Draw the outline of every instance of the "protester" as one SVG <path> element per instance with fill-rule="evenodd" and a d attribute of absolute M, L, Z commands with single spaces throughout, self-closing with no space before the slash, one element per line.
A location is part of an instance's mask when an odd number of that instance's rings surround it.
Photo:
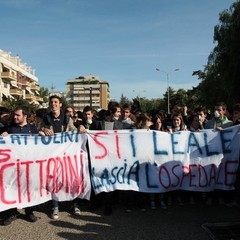
<path fill-rule="evenodd" d="M 27 120 L 29 113 L 27 108 L 23 106 L 19 106 L 18 108 L 17 106 L 13 112 L 13 121 L 10 125 L 5 128 L 6 131 L 2 133 L 2 136 L 8 136 L 8 134 L 38 134 L 38 132 L 37 127 L 33 124 L 28 123 Z M 6 210 L 4 213 L 3 225 L 7 225 L 11 224 L 12 221 L 16 219 L 16 218 L 19 214 L 16 208 L 11 208 L 13 209 Z M 30 222 L 36 222 L 38 218 L 34 215 L 33 211 L 33 207 L 29 207 L 25 208 L 26 219 Z"/>
<path fill-rule="evenodd" d="M 120 120 L 121 112 L 121 108 L 118 102 L 109 102 L 108 106 L 108 110 L 106 111 L 103 110 L 100 114 L 98 118 L 94 119 L 90 127 L 90 130 L 119 130 L 123 129 L 123 125 L 121 121 Z M 118 192 L 104 192 L 92 198 L 94 202 L 99 201 L 103 204 L 104 209 L 104 213 L 106 216 L 111 215 L 113 210 L 112 206 L 114 201 L 114 198 L 118 198 Z M 99 204 L 97 203 L 93 203 L 97 205 Z"/>
<path fill-rule="evenodd" d="M 208 120 L 205 125 L 205 129 L 212 129 L 220 131 L 226 128 L 233 126 L 233 122 L 230 120 L 229 120 L 225 114 L 227 110 L 227 107 L 225 103 L 223 102 L 219 102 L 215 104 L 214 111 L 214 117 L 213 115 L 212 119 Z M 207 192 L 206 204 L 208 205 L 212 205 L 213 201 L 217 199 L 219 205 L 224 205 L 225 203 L 224 199 L 226 195 L 224 191 L 222 190 L 215 190 L 208 193 Z"/>
<path fill-rule="evenodd" d="M 104 111 L 104 110 L 99 113 L 99 117 L 94 120 L 91 125 L 90 130 L 106 130 L 123 129 L 123 125 L 121 121 L 120 120 L 121 112 L 121 108 L 118 102 L 109 102 L 107 111 Z M 103 114 L 100 113 L 102 112 Z"/>
<path fill-rule="evenodd" d="M 135 100 L 134 98 L 133 103 L 131 106 L 131 111 L 134 115 L 138 115 L 137 114 L 142 112 L 141 107 L 140 101 L 136 99 Z"/>
<path fill-rule="evenodd" d="M 5 127 L 9 124 L 10 120 L 10 116 L 11 112 L 10 110 L 4 107 L 0 107 L 0 135 L 4 130 L 5 132 L 5 128 L 3 127 Z"/>
<path fill-rule="evenodd" d="M 122 110 L 121 121 L 122 122 L 124 126 L 122 127 L 125 129 L 130 129 L 135 128 L 136 117 L 135 116 L 131 111 L 131 106 L 129 104 L 125 104 L 122 106 Z"/>
<path fill-rule="evenodd" d="M 199 116 L 200 126 L 201 129 L 205 128 L 205 125 L 208 120 L 208 113 L 205 107 L 199 107 L 194 110 L 194 114 L 198 115 Z"/>
<path fill-rule="evenodd" d="M 43 108 L 39 108 L 41 109 L 37 109 L 35 112 L 35 116 L 34 123 L 36 126 L 39 132 L 44 126 L 44 124 L 43 120 L 47 113 L 47 109 Z"/>
<path fill-rule="evenodd" d="M 205 129 L 210 129 L 221 130 L 225 128 L 229 127 L 233 125 L 233 122 L 227 118 L 227 117 L 225 114 L 227 110 L 227 107 L 225 103 L 223 102 L 219 102 L 215 104 L 214 111 L 214 117 L 213 115 L 212 119 L 208 120 L 205 125 Z"/>
<path fill-rule="evenodd" d="M 92 123 L 95 117 L 93 108 L 89 106 L 85 106 L 83 110 L 83 116 L 84 116 L 83 120 L 81 124 L 83 124 L 86 129 L 90 129 Z"/>
<path fill-rule="evenodd" d="M 225 195 L 225 200 L 226 206 L 231 207 L 237 206 L 239 207 L 237 200 L 237 197 L 240 192 L 240 165 L 238 165 L 238 168 L 236 172 L 236 178 L 234 186 L 234 190 L 230 191 L 228 191 Z M 233 124 L 235 125 L 239 125 L 240 123 L 240 103 L 235 103 L 233 107 Z M 239 159 L 238 160 L 239 162 Z"/>
<path fill-rule="evenodd" d="M 240 103 L 236 103 L 234 106 L 233 111 L 233 124 L 236 125 L 240 124 Z"/>
<path fill-rule="evenodd" d="M 166 126 L 167 120 L 163 114 L 157 114 L 153 116 L 152 120 L 153 124 L 150 127 L 150 129 L 155 130 L 166 132 L 168 132 L 168 130 Z"/>
<path fill-rule="evenodd" d="M 82 119 L 79 119 L 78 114 L 74 109 L 74 107 L 72 106 L 67 106 L 65 109 L 64 113 L 69 117 L 71 118 L 75 127 L 78 128 L 80 125 L 82 121 Z"/>
<path fill-rule="evenodd" d="M 163 132 L 167 132 L 168 134 L 168 131 L 165 125 L 166 125 L 166 120 L 164 115 L 156 114 L 152 119 L 153 124 L 150 127 L 151 130 L 161 131 Z M 150 205 L 152 209 L 154 209 L 156 208 L 156 204 L 155 202 L 156 200 L 156 196 L 159 200 L 160 206 L 162 209 L 166 209 L 167 207 L 165 203 L 165 193 L 159 193 L 157 194 L 150 194 Z"/>
<path fill-rule="evenodd" d="M 193 133 L 188 133 L 197 138 L 192 138 L 192 145 L 188 149 L 192 147 L 197 148 L 193 143 L 198 143 L 198 131 L 202 140 L 201 131 L 208 127 L 215 130 L 222 130 L 233 125 L 239 124 L 240 116 L 240 104 L 235 104 L 233 114 L 233 123 L 225 116 L 226 106 L 222 103 L 217 103 L 215 107 L 215 112 L 213 118 L 207 121 L 202 121 L 202 116 L 201 111 L 194 111 L 194 114 L 189 115 L 190 111 L 188 109 L 188 121 L 189 127 L 187 128 L 182 114 L 176 110 L 171 119 L 171 123 L 166 127 L 166 118 L 159 114 L 152 116 L 141 111 L 137 111 L 135 116 L 131 112 L 131 107 L 127 104 L 122 105 L 122 109 L 118 102 L 110 102 L 108 106 L 108 110 L 101 109 L 94 117 L 94 110 L 87 105 L 83 111 L 84 116 L 78 129 L 82 131 L 87 129 L 92 130 L 114 130 L 131 129 L 130 141 L 133 152 L 138 150 L 139 142 L 134 142 L 134 134 L 140 129 L 152 130 L 157 131 L 161 131 L 174 134 L 180 131 L 185 131 L 189 130 Z M 71 113 L 75 111 L 69 105 L 64 112 L 60 109 L 62 105 L 60 97 L 54 95 L 49 98 L 51 111 L 41 116 L 38 128 L 36 131 L 32 129 L 20 132 L 21 125 L 16 122 L 19 117 L 16 117 L 14 124 L 7 127 L 3 126 L 4 133 L 1 136 L 5 136 L 9 133 L 38 133 L 38 129 L 42 135 L 49 136 L 64 131 L 72 131 L 77 129 L 75 125 Z M 126 211 L 131 212 L 134 206 L 138 205 L 142 211 L 146 211 L 145 203 L 150 200 L 150 209 L 156 209 L 159 200 L 161 209 L 166 209 L 165 197 L 169 196 L 167 203 L 170 205 L 173 199 L 174 193 L 178 204 L 183 205 L 183 197 L 189 196 L 189 203 L 194 204 L 197 199 L 192 191 L 187 196 L 181 189 L 174 192 L 151 194 L 132 191 L 128 191 L 122 190 L 127 193 L 124 198 L 126 205 Z M 119 189 L 112 192 L 103 192 L 93 197 L 94 201 L 102 201 L 105 215 L 110 215 L 113 209 L 113 205 L 116 199 L 119 200 Z M 16 217 L 18 213 L 16 209 L 11 209 L 4 212 L 6 217 L 3 222 L 6 225 L 11 223 Z M 54 220 L 59 218 L 59 201 L 53 200 L 53 211 L 51 216 Z M 166 172 L 170 182 L 172 175 L 174 175 L 176 181 L 181 178 L 177 171 L 173 172 L 168 171 L 168 165 L 161 164 L 167 168 L 162 168 Z M 0 115 L 0 122 L 4 125 L 8 124 L 7 120 L 11 111 L 3 110 Z M 31 207 L 25 209 L 27 219 L 33 222 L 37 220 Z M 72 202 L 75 215 L 79 215 L 81 212 L 78 206 L 78 200 L 76 199 Z M 127 175 L 127 164 L 133 159 L 124 159 L 126 168 L 118 171 L 115 177 L 118 178 L 119 172 Z M 229 194 L 226 199 L 225 195 L 224 199 L 229 206 L 235 206 L 232 200 L 233 195 Z M 104 175 L 104 182 L 112 181 L 111 176 Z M 125 143 L 121 142 L 121 138 L 118 138 L 119 143 L 122 147 Z M 161 150 L 162 144 L 158 138 L 157 141 Z M 139 161 L 139 168 L 143 169 L 142 162 Z M 138 177 L 142 177 L 142 173 L 148 170 L 144 169 Z M 175 145 L 179 144 L 176 137 Z M 89 165 L 89 171 L 92 170 L 90 163 Z M 192 172 L 192 179 L 196 177 Z M 134 156 L 134 160 L 138 161 L 137 157 Z M 163 176 L 162 181 L 167 181 Z M 111 169 L 107 169 L 109 175 Z M 212 193 L 207 197 L 213 197 Z M 113 166 L 112 170 L 118 167 Z M 131 172 L 135 174 L 135 169 Z M 22 116 L 25 116 L 23 110 Z M 14 117 L 17 115 L 14 111 Z M 174 163 L 169 161 L 170 165 Z M 180 171 L 182 171 L 180 162 Z M 189 177 L 186 173 L 186 179 Z M 222 197 L 221 193 L 218 197 Z M 32 218 L 28 217 L 32 214 Z M 205 176 L 201 175 L 202 179 Z"/>
<path fill-rule="evenodd" d="M 156 208 L 155 200 L 155 196 L 154 193 L 144 194 L 146 193 L 140 192 L 135 192 L 133 193 L 131 201 L 134 202 L 134 200 L 139 207 L 140 211 L 146 211 L 146 203 L 149 198 L 150 200 L 151 208 L 154 209 Z M 136 116 L 136 120 L 135 125 L 136 129 L 143 129 L 150 130 L 150 128 L 153 124 L 151 115 L 150 114 L 141 112 Z M 131 207 L 131 205 L 127 206 L 130 207 Z"/>
<path fill-rule="evenodd" d="M 181 131 L 186 131 L 187 129 L 187 127 L 185 123 L 184 122 L 182 114 L 179 111 L 178 113 L 174 113 L 172 116 L 172 121 L 170 126 L 167 126 L 168 129 L 170 133 L 173 133 Z M 178 190 L 174 192 L 168 192 L 167 195 L 167 204 L 170 205 L 172 204 L 173 197 L 175 197 L 179 206 L 184 206 L 183 199 L 183 195 L 184 195 L 182 190 Z"/>
<path fill-rule="evenodd" d="M 180 114 L 183 120 L 183 123 L 187 128 L 188 124 L 188 112 L 189 110 L 187 106 L 186 105 L 182 106 L 178 104 L 175 104 L 171 110 L 171 113 L 168 114 L 166 120 L 166 122 L 167 126 L 171 126 L 172 124 L 172 120 L 174 115 L 179 114 Z"/>
<path fill-rule="evenodd" d="M 44 118 L 44 125 L 42 129 L 41 129 L 45 136 L 50 136 L 55 134 L 53 133 L 57 133 L 67 131 L 72 131 L 77 130 L 71 117 L 63 112 L 61 109 L 62 105 L 62 101 L 60 97 L 56 95 L 52 95 L 49 99 L 49 105 L 51 110 Z M 53 210 L 51 216 L 55 220 L 59 218 L 59 204 L 57 200 L 53 199 L 52 201 L 53 205 Z M 79 215 L 82 213 L 81 212 L 78 206 L 78 199 L 76 198 L 73 202 L 73 210 L 75 215 Z"/>
<path fill-rule="evenodd" d="M 148 129 L 148 131 L 153 124 L 152 119 L 150 114 L 146 113 L 140 113 L 136 118 L 136 120 L 135 125 L 137 129 Z"/>
<path fill-rule="evenodd" d="M 198 115 L 192 114 L 194 115 L 190 115 L 188 119 L 189 125 L 189 130 L 192 132 L 198 132 L 203 129 L 203 127 L 202 123 L 200 119 L 200 116 Z"/>
<path fill-rule="evenodd" d="M 176 113 L 172 115 L 172 120 L 171 125 L 168 125 L 167 128 L 170 133 L 173 133 L 179 131 L 186 131 L 187 129 L 187 127 L 185 123 L 184 122 L 183 117 L 181 113 Z"/>
<path fill-rule="evenodd" d="M 203 122 L 201 120 L 201 115 L 195 114 L 193 114 L 189 116 L 188 121 L 189 125 L 189 129 L 188 130 L 192 132 L 200 132 L 203 128 Z M 187 191 L 189 192 L 185 192 L 188 199 L 190 205 L 194 205 L 195 203 L 195 199 L 197 199 L 197 193 L 192 191 Z M 203 198 L 205 197 L 205 193 L 202 193 Z"/>

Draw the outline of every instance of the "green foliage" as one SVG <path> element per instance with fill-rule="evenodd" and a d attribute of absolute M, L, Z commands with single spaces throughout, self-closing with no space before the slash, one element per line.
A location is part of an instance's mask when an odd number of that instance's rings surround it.
<path fill-rule="evenodd" d="M 46 103 L 48 102 L 49 98 L 49 92 L 48 88 L 42 87 L 40 87 L 39 94 L 39 96 L 43 98 L 43 102 Z"/>
<path fill-rule="evenodd" d="M 159 111 L 160 110 L 166 110 L 163 108 L 167 107 L 164 105 L 164 100 L 162 99 L 148 99 L 144 97 L 143 98 L 139 97 L 137 97 L 132 100 L 136 100 L 140 102 L 141 110 L 144 112 L 151 113 L 155 113 Z"/>
<path fill-rule="evenodd" d="M 127 97 L 122 94 L 121 95 L 120 102 L 119 100 L 120 105 L 127 104 L 125 103 L 130 104 L 132 103 Z"/>
<path fill-rule="evenodd" d="M 240 1 L 235 1 L 237 2 L 233 3 L 229 10 L 222 11 L 219 16 L 219 24 L 215 26 L 214 31 L 214 39 L 216 46 L 210 54 L 208 59 L 208 63 L 205 67 L 203 71 L 197 71 L 192 74 L 197 75 L 202 81 L 198 87 L 199 98 L 204 99 L 204 104 L 209 107 L 212 107 L 216 102 L 223 101 L 229 106 L 227 107 L 231 109 L 234 103 L 240 102 L 240 32 Z"/>
<path fill-rule="evenodd" d="M 24 106 L 28 108 L 30 113 L 31 113 L 35 112 L 38 108 L 38 105 L 36 105 L 32 103 L 31 104 L 28 100 L 20 98 L 18 100 L 10 98 L 9 97 L 6 101 L 2 102 L 2 106 L 6 107 L 7 108 L 12 111 L 13 110 L 18 106 Z"/>

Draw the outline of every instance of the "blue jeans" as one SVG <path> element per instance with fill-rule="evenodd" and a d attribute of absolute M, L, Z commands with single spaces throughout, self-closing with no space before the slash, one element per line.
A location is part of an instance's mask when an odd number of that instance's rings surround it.
<path fill-rule="evenodd" d="M 59 205 L 58 201 L 53 199 L 52 202 L 53 208 L 58 208 L 59 206 Z"/>

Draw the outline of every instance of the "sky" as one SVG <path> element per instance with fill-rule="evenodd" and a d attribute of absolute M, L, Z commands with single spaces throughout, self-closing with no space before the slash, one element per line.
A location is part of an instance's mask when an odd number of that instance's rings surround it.
<path fill-rule="evenodd" d="M 120 100 L 122 94 L 130 100 L 135 97 L 162 98 L 167 89 L 168 85 L 175 90 L 182 88 L 187 90 L 197 86 L 199 82 L 196 76 L 192 76 L 193 71 L 202 70 L 207 63 L 208 57 L 216 44 L 213 40 L 214 28 L 219 22 L 219 14 L 230 7 L 235 0 L 116 0 L 0 0 L 0 17 L 1 25 L 0 50 L 11 52 L 13 56 L 19 55 L 22 61 L 36 70 L 40 86 L 48 88 L 55 87 L 54 91 L 65 92 L 67 81 L 84 75 L 97 75 L 101 80 L 109 82 L 110 94 L 111 99 Z"/>

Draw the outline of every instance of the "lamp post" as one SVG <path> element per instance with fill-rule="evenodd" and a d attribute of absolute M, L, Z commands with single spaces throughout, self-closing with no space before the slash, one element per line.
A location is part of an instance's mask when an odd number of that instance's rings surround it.
<path fill-rule="evenodd" d="M 161 70 L 158 68 L 156 68 L 156 71 L 158 71 L 162 72 L 166 74 L 167 82 L 167 96 L 168 94 L 167 100 L 168 114 L 170 114 L 170 96 L 169 81 L 169 73 Z M 179 69 L 175 69 L 174 71 L 179 71 Z"/>

